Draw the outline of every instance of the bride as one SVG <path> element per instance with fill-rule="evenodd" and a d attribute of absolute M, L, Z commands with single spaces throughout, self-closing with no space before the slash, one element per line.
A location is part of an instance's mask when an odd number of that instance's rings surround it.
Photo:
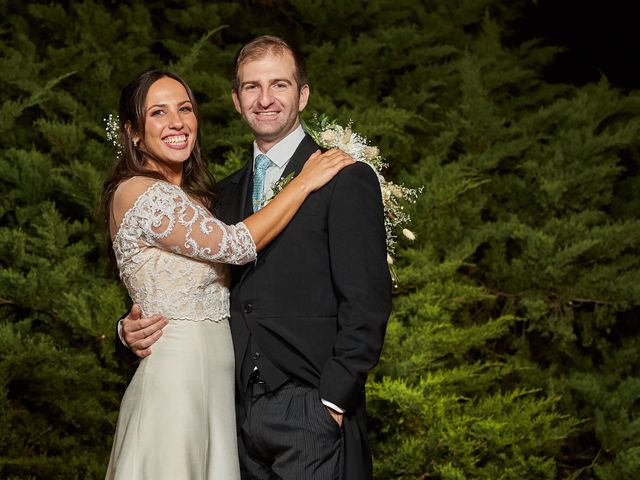
<path fill-rule="evenodd" d="M 188 479 L 227 480 L 239 478 L 234 405 L 234 356 L 228 321 L 229 305 L 225 264 L 242 264 L 255 260 L 256 254 L 280 233 L 297 211 L 308 194 L 324 185 L 343 167 L 355 161 L 338 150 L 313 153 L 303 169 L 268 205 L 236 225 L 226 225 L 213 216 L 214 200 L 212 183 L 199 148 L 197 107 L 191 88 L 176 74 L 154 70 L 145 72 L 122 90 L 120 101 L 120 136 L 122 151 L 104 188 L 103 199 L 117 266 L 133 302 L 141 304 L 144 315 L 162 314 L 170 320 L 152 354 L 142 360 L 123 397 L 106 478 L 131 480 Z"/>

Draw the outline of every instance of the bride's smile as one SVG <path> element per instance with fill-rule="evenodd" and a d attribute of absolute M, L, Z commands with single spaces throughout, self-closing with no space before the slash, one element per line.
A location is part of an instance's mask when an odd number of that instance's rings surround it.
<path fill-rule="evenodd" d="M 144 137 L 140 142 L 140 149 L 149 155 L 147 162 L 147 167 L 161 173 L 173 183 L 179 185 L 182 177 L 183 165 L 190 157 L 196 141 L 198 124 L 192 103 L 184 86 L 172 78 L 164 77 L 153 83 L 149 89 L 146 99 L 144 125 Z"/>

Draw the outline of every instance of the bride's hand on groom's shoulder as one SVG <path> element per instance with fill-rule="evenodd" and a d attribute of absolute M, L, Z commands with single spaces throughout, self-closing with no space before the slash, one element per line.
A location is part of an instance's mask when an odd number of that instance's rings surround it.
<path fill-rule="evenodd" d="M 354 158 L 341 150 L 333 148 L 323 153 L 319 150 L 313 153 L 305 163 L 297 178 L 293 178 L 298 182 L 302 182 L 308 187 L 310 191 L 314 191 L 325 185 L 329 181 L 343 168 L 356 162 Z"/>
<path fill-rule="evenodd" d="M 152 346 L 162 335 L 162 329 L 168 324 L 168 320 L 164 317 L 160 315 L 152 315 L 148 317 L 143 317 L 141 308 L 138 304 L 134 304 L 129 313 L 122 321 L 122 336 L 127 346 L 140 358 L 146 357 L 152 353 Z"/>

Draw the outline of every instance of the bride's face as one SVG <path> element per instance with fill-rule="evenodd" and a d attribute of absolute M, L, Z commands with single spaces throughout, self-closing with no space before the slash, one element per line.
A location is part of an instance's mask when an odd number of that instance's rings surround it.
<path fill-rule="evenodd" d="M 170 172 L 181 174 L 184 162 L 189 158 L 196 142 L 197 134 L 197 121 L 192 104 L 185 88 L 180 82 L 168 77 L 163 77 L 152 84 L 148 91 L 145 104 L 145 134 L 140 143 L 140 148 L 155 157 L 148 160 L 148 168 L 160 171 L 166 175 Z"/>

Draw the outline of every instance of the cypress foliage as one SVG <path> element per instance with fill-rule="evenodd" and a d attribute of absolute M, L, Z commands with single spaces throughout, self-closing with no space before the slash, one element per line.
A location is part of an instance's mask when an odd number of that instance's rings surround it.
<path fill-rule="evenodd" d="M 604 82 L 579 89 L 542 84 L 534 66 L 549 53 L 530 43 L 510 51 L 501 46 L 497 25 L 485 18 L 481 34 L 453 60 L 459 89 L 428 155 L 420 160 L 412 181 L 426 186 L 416 208 L 419 243 L 399 260 L 402 292 L 397 299 L 382 364 L 370 389 L 379 420 L 378 465 L 381 478 L 557 478 L 636 478 L 640 472 L 637 456 L 637 376 L 637 329 L 631 319 L 637 314 L 640 223 L 635 214 L 621 207 L 620 187 L 637 181 L 637 160 L 632 160 L 638 139 L 637 95 L 622 96 Z M 638 200 L 624 190 L 625 199 Z"/>
<path fill-rule="evenodd" d="M 18 479 L 82 479 L 103 477 L 120 398 L 131 369 L 113 359 L 114 324 L 129 302 L 109 266 L 102 220 L 96 213 L 101 183 L 114 155 L 103 130 L 103 118 L 116 111 L 119 88 L 147 68 L 168 68 L 184 76 L 196 92 L 202 116 L 200 128 L 204 154 L 219 179 L 245 162 L 251 135 L 234 110 L 229 97 L 231 64 L 238 46 L 255 35 L 273 33 L 297 41 L 307 57 L 312 91 L 306 118 L 318 111 L 347 123 L 379 145 L 390 165 L 389 176 L 425 190 L 411 210 L 417 241 L 402 240 L 395 265 L 400 278 L 382 360 L 367 384 L 376 479 L 526 478 L 625 479 L 640 476 L 640 427 L 638 423 L 639 310 L 639 95 L 635 92 L 623 94 L 603 81 L 581 87 L 545 84 L 541 73 L 558 51 L 534 41 L 510 45 L 509 28 L 523 5 L 486 0 L 267 1 L 131 3 L 87 0 L 53 3 L 33 1 L 20 4 L 0 2 L 0 412 L 0 477 Z"/>

